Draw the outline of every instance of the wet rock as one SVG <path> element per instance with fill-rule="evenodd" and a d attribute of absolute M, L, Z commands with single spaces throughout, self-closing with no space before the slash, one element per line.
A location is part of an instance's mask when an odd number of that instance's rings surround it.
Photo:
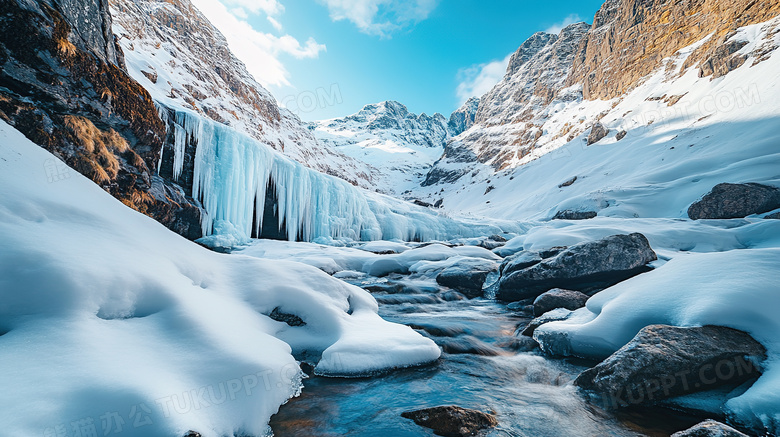
<path fill-rule="evenodd" d="M 467 297 L 461 293 L 451 290 L 439 294 L 440 298 L 447 302 L 459 301 L 467 299 Z"/>
<path fill-rule="evenodd" d="M 706 420 L 686 430 L 675 433 L 670 437 L 748 437 L 748 435 L 719 422 L 712 420 Z"/>
<path fill-rule="evenodd" d="M 739 218 L 754 214 L 762 214 L 780 208 L 780 188 L 754 183 L 737 184 L 721 183 L 716 186 L 700 200 L 692 204 L 688 210 L 688 215 L 692 220 L 705 219 L 724 219 Z"/>
<path fill-rule="evenodd" d="M 571 315 L 571 311 L 562 308 L 549 311 L 542 315 L 535 318 L 526 324 L 524 328 L 520 332 L 522 336 L 532 337 L 536 329 L 544 324 L 557 321 L 567 320 Z"/>
<path fill-rule="evenodd" d="M 496 299 L 510 302 L 529 298 L 534 298 L 553 288 L 564 288 L 588 293 L 606 288 L 636 275 L 650 270 L 647 264 L 658 259 L 645 236 L 638 233 L 627 235 L 615 235 L 596 241 L 583 243 L 570 247 L 559 254 L 532 266 L 518 271 L 505 271 L 499 282 Z"/>
<path fill-rule="evenodd" d="M 197 432 L 191 430 L 186 433 L 183 437 L 201 437 L 201 434 Z"/>
<path fill-rule="evenodd" d="M 496 346 L 500 348 L 516 352 L 528 352 L 533 351 L 538 349 L 538 343 L 531 338 L 524 336 L 519 337 L 514 337 L 502 340 L 496 343 Z"/>
<path fill-rule="evenodd" d="M 627 131 L 623 130 L 616 134 L 616 140 L 619 141 L 623 139 L 627 134 Z"/>
<path fill-rule="evenodd" d="M 587 146 L 591 145 L 599 141 L 608 135 L 609 131 L 605 126 L 598 122 L 596 122 L 593 126 L 587 140 Z"/>
<path fill-rule="evenodd" d="M 556 213 L 552 220 L 583 220 L 595 218 L 597 216 L 597 212 L 593 211 L 580 211 L 568 210 L 564 210 Z"/>
<path fill-rule="evenodd" d="M 536 318 L 551 310 L 559 308 L 563 308 L 569 310 L 575 310 L 584 307 L 589 297 L 585 294 L 578 291 L 568 290 L 558 288 L 547 291 L 535 299 L 533 305 L 533 313 Z"/>
<path fill-rule="evenodd" d="M 777 213 L 770 214 L 764 217 L 764 219 L 780 219 L 780 212 L 775 212 Z"/>
<path fill-rule="evenodd" d="M 491 262 L 464 262 L 444 269 L 436 278 L 437 284 L 454 289 L 462 293 L 469 298 L 474 298 L 482 296 L 482 291 L 485 281 L 490 273 L 498 270 L 498 265 Z"/>
<path fill-rule="evenodd" d="M 644 328 L 626 345 L 598 365 L 580 374 L 573 383 L 584 390 L 601 396 L 606 408 L 615 408 L 641 404 L 651 404 L 669 398 L 712 389 L 726 385 L 738 385 L 759 376 L 760 370 L 757 364 L 766 359 L 766 349 L 747 333 L 726 327 L 710 326 L 691 328 L 682 328 L 663 325 L 652 325 Z"/>
<path fill-rule="evenodd" d="M 271 319 L 282 322 L 294 327 L 305 326 L 306 324 L 301 318 L 295 315 L 282 312 L 280 308 L 276 307 L 269 315 Z"/>
<path fill-rule="evenodd" d="M 491 414 L 487 414 L 476 410 L 466 409 L 456 406 L 439 406 L 420 410 L 404 412 L 400 416 L 413 420 L 416 424 L 433 430 L 437 435 L 449 437 L 463 437 L 476 435 L 479 431 L 496 426 L 498 422 L 495 416 Z"/>

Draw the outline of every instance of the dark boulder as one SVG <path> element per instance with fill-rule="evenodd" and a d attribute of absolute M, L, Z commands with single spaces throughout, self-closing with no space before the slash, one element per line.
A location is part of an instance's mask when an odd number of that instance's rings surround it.
<path fill-rule="evenodd" d="M 582 220 L 591 219 L 597 217 L 597 212 L 593 211 L 580 211 L 568 210 L 564 210 L 556 213 L 552 220 Z"/>
<path fill-rule="evenodd" d="M 470 298 L 474 298 L 482 296 L 483 291 L 483 286 L 489 274 L 498 270 L 498 265 L 491 262 L 481 262 L 465 262 L 454 265 L 443 270 L 436 278 L 438 284 L 458 291 Z"/>
<path fill-rule="evenodd" d="M 505 269 L 499 283 L 496 298 L 505 301 L 514 301 L 536 297 L 553 288 L 562 288 L 580 291 L 585 293 L 592 292 L 606 288 L 636 275 L 650 270 L 647 264 L 658 259 L 645 236 L 638 233 L 627 235 L 616 235 L 592 242 L 580 243 L 565 250 L 558 255 L 521 270 L 511 271 Z"/>
<path fill-rule="evenodd" d="M 749 436 L 733 428 L 719 422 L 712 420 L 706 420 L 686 430 L 675 433 L 670 437 L 747 437 Z"/>
<path fill-rule="evenodd" d="M 624 129 L 616 134 L 616 140 L 619 141 L 623 139 L 627 134 L 627 133 Z"/>
<path fill-rule="evenodd" d="M 609 131 L 605 126 L 598 122 L 596 122 L 593 126 L 587 140 L 587 146 L 591 145 L 599 141 L 608 135 Z"/>
<path fill-rule="evenodd" d="M 725 385 L 734 386 L 751 380 L 761 374 L 757 364 L 766 359 L 766 349 L 747 333 L 726 327 L 714 326 L 683 328 L 661 325 L 652 325 L 644 328 L 626 345 L 598 365 L 581 373 L 573 384 L 588 392 L 601 396 L 605 408 L 615 408 L 633 405 L 650 404 L 669 398 L 712 389 Z"/>
<path fill-rule="evenodd" d="M 420 410 L 404 412 L 400 416 L 413 420 L 416 424 L 433 430 L 435 434 L 448 437 L 463 437 L 476 435 L 479 431 L 496 426 L 498 422 L 495 416 L 491 414 L 487 414 L 476 410 L 466 409 L 456 406 L 439 406 Z"/>
<path fill-rule="evenodd" d="M 293 314 L 286 313 L 282 312 L 280 308 L 276 307 L 269 315 L 270 318 L 276 321 L 283 322 L 293 327 L 305 326 L 307 324 L 300 317 Z"/>
<path fill-rule="evenodd" d="M 557 288 L 546 292 L 536 298 L 533 304 L 533 308 L 534 316 L 537 317 L 553 309 L 562 308 L 569 310 L 575 310 L 584 307 L 589 297 L 589 296 L 578 291 L 568 290 Z"/>
<path fill-rule="evenodd" d="M 705 219 L 728 219 L 745 217 L 749 215 L 765 213 L 780 208 L 780 188 L 754 183 L 738 184 L 722 183 L 717 185 L 701 199 L 690 206 L 688 210 L 688 215 L 692 220 Z"/>

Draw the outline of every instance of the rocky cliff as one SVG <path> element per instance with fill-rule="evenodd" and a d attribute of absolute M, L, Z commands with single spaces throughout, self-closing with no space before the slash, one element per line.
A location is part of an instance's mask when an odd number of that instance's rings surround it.
<path fill-rule="evenodd" d="M 5 0 L 0 3 L 0 95 L 0 117 L 38 144 L 55 154 L 69 166 L 83 174 L 129 206 L 153 217 L 180 234 L 193 238 L 200 236 L 199 209 L 172 185 L 153 175 L 166 132 L 149 93 L 126 73 L 121 50 L 116 44 L 111 32 L 112 22 L 106 3 L 98 1 Z M 67 170 L 54 162 L 40 163 L 46 167 L 50 183 L 67 177 Z"/>
<path fill-rule="evenodd" d="M 318 144 L 315 138 L 296 115 L 278 105 L 275 98 L 257 82 L 230 50 L 224 36 L 187 0 L 110 0 L 114 20 L 113 29 L 125 54 L 130 74 L 149 91 L 157 102 L 171 106 L 186 108 L 249 135 L 310 168 L 345 179 L 354 185 L 372 188 L 372 168 L 341 154 L 326 145 Z M 185 169 L 184 174 L 191 173 L 191 169 Z"/>
<path fill-rule="evenodd" d="M 564 28 L 559 35 L 536 33 L 525 42 L 511 58 L 505 77 L 489 92 L 481 97 L 473 126 L 449 142 L 441 159 L 432 167 L 423 184 L 451 183 L 474 170 L 468 163 L 488 165 L 495 172 L 515 168 L 563 146 L 581 135 L 588 135 L 601 119 L 631 91 L 643 84 L 657 71 L 664 70 L 667 80 L 675 80 L 694 67 L 700 77 L 716 78 L 727 74 L 752 58 L 754 64 L 766 59 L 776 46 L 769 41 L 747 53 L 740 50 L 749 42 L 744 38 L 735 38 L 737 29 L 747 25 L 764 22 L 780 14 L 780 3 L 771 1 L 741 0 L 704 0 L 670 1 L 607 0 L 595 15 L 592 26 L 580 22 Z M 648 99 L 661 98 L 672 107 L 684 94 L 671 96 L 643 96 Z"/>

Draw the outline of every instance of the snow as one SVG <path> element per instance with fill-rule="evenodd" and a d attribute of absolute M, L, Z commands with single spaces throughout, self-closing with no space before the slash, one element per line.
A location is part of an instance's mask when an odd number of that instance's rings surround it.
<path fill-rule="evenodd" d="M 281 404 L 301 391 L 301 375 L 296 356 L 312 361 L 321 375 L 363 375 L 437 360 L 440 352 L 434 343 L 409 328 L 384 321 L 377 314 L 377 303 L 369 294 L 304 264 L 213 253 L 172 233 L 158 223 L 125 207 L 91 182 L 69 169 L 53 178 L 50 171 L 57 158 L 25 139 L 19 132 L 0 121 L 0 241 L 0 379 L 7 396 L 0 397 L 0 417 L 4 435 L 56 435 L 122 429 L 122 435 L 157 437 L 181 435 L 193 428 L 206 437 L 240 434 L 265 435 L 269 418 Z M 307 325 L 293 327 L 265 316 L 275 309 L 301 318 Z"/>

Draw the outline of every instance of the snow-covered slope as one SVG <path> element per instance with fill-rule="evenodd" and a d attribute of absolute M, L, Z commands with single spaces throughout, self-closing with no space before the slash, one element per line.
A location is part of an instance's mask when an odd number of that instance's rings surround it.
<path fill-rule="evenodd" d="M 780 108 L 772 103 L 780 99 L 780 89 L 775 79 L 780 68 L 780 55 L 776 49 L 780 44 L 780 17 L 769 21 L 744 27 L 732 33 L 724 45 L 741 47 L 730 56 L 744 59 L 742 65 L 717 78 L 700 77 L 700 71 L 689 57 L 710 40 L 708 36 L 666 58 L 642 83 L 626 94 L 611 100 L 583 100 L 580 86 L 561 88 L 548 104 L 539 106 L 531 112 L 529 121 L 490 126 L 478 120 L 497 120 L 515 110 L 508 102 L 494 113 L 489 111 L 491 99 L 482 98 L 477 125 L 450 142 L 444 155 L 429 175 L 431 186 L 417 191 L 419 197 L 433 203 L 442 198 L 446 209 L 513 219 L 549 219 L 559 210 L 568 209 L 597 211 L 601 216 L 684 217 L 687 206 L 720 182 L 758 182 L 777 183 L 780 179 L 780 134 L 776 128 L 780 123 Z M 504 159 L 499 155 L 484 161 L 478 157 L 481 150 L 493 150 L 483 140 L 495 137 L 498 144 L 511 142 L 518 134 L 514 127 L 533 124 L 532 147 L 521 141 L 514 147 L 502 147 L 513 155 Z M 598 121 L 610 131 L 606 137 L 588 147 L 590 126 Z M 494 95 L 506 88 L 518 74 L 510 73 L 490 94 Z"/>
<path fill-rule="evenodd" d="M 265 435 L 270 416 L 302 387 L 300 369 L 292 355 L 310 360 L 322 375 L 363 374 L 437 360 L 440 352 L 434 343 L 405 326 L 384 322 L 377 314 L 377 303 L 367 292 L 331 277 L 317 269 L 293 262 L 259 260 L 239 255 L 224 255 L 211 252 L 178 236 L 151 219 L 129 209 L 0 120 L 0 241 L 0 384 L 6 392 L 0 399 L 0 421 L 3 435 L 100 435 L 122 431 L 123 436 L 163 437 L 180 436 L 192 428 L 206 437 L 233 435 Z M 295 327 L 268 317 L 273 313 L 298 316 L 305 324 Z M 53 182 L 47 170 L 52 165 L 63 171 Z"/>
<path fill-rule="evenodd" d="M 321 172 L 337 176 L 354 184 L 370 188 L 374 186 L 371 167 L 341 154 L 327 145 L 319 144 L 297 116 L 278 105 L 275 98 L 248 73 L 243 63 L 233 55 L 223 35 L 187 0 L 110 0 L 114 31 L 118 37 L 130 75 L 148 90 L 155 100 L 167 105 L 189 109 L 247 134 L 295 160 Z"/>
<path fill-rule="evenodd" d="M 358 113 L 342 118 L 321 121 L 310 124 L 319 142 L 355 159 L 366 162 L 378 170 L 375 177 L 382 181 L 376 186 L 379 190 L 391 194 L 400 194 L 419 185 L 433 162 L 441 156 L 444 146 L 452 134 L 446 118 L 437 112 L 434 116 L 411 114 L 403 104 L 392 101 L 386 101 L 380 103 L 367 105 Z"/>

